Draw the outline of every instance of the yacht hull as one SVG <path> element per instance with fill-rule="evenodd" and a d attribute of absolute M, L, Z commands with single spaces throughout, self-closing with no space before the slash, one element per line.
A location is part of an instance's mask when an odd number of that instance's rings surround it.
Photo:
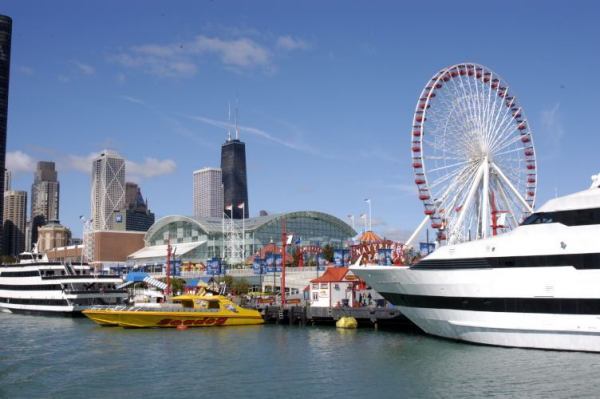
<path fill-rule="evenodd" d="M 172 312 L 150 311 L 120 310 L 104 309 L 91 309 L 83 311 L 84 315 L 98 324 L 104 326 L 118 326 L 128 328 L 175 328 L 181 326 L 190 327 L 203 327 L 264 324 L 264 322 L 259 312 L 249 311 L 249 314 L 241 315 L 222 314 L 218 312 Z"/>
<path fill-rule="evenodd" d="M 501 346 L 560 350 L 600 352 L 600 269 L 579 270 L 569 266 L 552 267 L 486 269 L 431 270 L 405 267 L 354 266 L 351 271 L 363 279 L 390 302 L 398 306 L 401 312 L 426 333 L 446 338 L 482 344 Z"/>

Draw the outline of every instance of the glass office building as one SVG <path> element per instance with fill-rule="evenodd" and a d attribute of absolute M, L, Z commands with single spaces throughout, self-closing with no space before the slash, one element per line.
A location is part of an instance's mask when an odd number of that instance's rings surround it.
<path fill-rule="evenodd" d="M 209 259 L 215 257 L 224 258 L 225 248 L 228 244 L 227 232 L 231 220 L 218 218 L 192 218 L 184 216 L 168 216 L 158 220 L 147 232 L 145 238 L 145 247 L 129 256 L 130 262 L 136 264 L 152 263 L 156 262 L 164 263 L 169 242 L 174 249 L 176 257 L 185 263 L 204 263 Z M 341 248 L 353 237 L 357 234 L 349 225 L 336 217 L 325 213 L 313 211 L 300 211 L 263 216 L 241 220 L 237 219 L 233 220 L 234 227 L 239 234 L 238 243 L 244 244 L 244 259 L 249 258 L 267 244 L 274 243 L 281 245 L 282 220 L 285 219 L 287 234 L 293 234 L 293 244 L 298 245 L 331 245 L 336 248 Z"/>

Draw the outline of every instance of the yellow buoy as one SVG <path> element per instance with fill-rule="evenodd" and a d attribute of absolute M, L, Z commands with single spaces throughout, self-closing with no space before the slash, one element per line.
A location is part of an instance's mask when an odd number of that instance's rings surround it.
<path fill-rule="evenodd" d="M 336 323 L 336 327 L 339 328 L 352 329 L 356 329 L 358 325 L 357 320 L 353 317 L 348 316 L 344 316 L 339 319 Z"/>

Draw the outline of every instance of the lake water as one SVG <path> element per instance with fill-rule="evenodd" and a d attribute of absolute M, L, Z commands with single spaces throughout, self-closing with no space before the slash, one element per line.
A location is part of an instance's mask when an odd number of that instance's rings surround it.
<path fill-rule="evenodd" d="M 132 330 L 99 327 L 88 320 L 0 314 L 0 398 L 132 398 L 136 397 L 159 398 L 173 397 L 192 398 L 214 397 L 233 398 L 331 398 L 484 397 L 598 397 L 600 393 L 600 354 L 530 350 L 478 346 L 439 339 L 412 332 L 365 329 L 351 331 L 337 330 L 333 327 L 264 326 L 205 328 L 185 330 Z"/>

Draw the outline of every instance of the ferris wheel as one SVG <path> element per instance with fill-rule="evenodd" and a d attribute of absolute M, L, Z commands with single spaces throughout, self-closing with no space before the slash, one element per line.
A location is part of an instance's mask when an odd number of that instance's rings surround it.
<path fill-rule="evenodd" d="M 415 234 L 428 223 L 438 232 L 438 241 L 452 243 L 487 237 L 515 228 L 533 209 L 535 200 L 537 176 L 535 151 L 531 131 L 523 110 L 506 82 L 496 73 L 481 65 L 470 63 L 463 63 L 444 68 L 433 76 L 422 91 L 415 109 L 411 139 L 412 165 L 419 198 L 424 204 L 425 219 Z"/>

